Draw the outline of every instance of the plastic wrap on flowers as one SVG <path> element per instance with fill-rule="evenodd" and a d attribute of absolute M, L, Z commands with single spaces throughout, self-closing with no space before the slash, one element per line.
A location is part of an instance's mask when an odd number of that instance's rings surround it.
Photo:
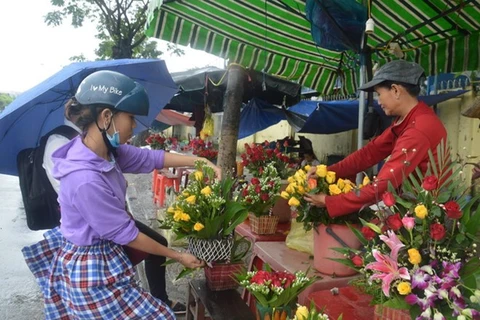
<path fill-rule="evenodd" d="M 201 239 L 190 237 L 188 239 L 188 251 L 199 259 L 207 262 L 220 261 L 227 261 L 230 259 L 234 241 L 233 235 L 223 239 Z"/>
<path fill-rule="evenodd" d="M 256 216 L 252 213 L 249 214 L 250 225 L 252 232 L 253 232 L 260 235 L 267 234 L 274 234 L 276 231 L 279 220 L 279 216 L 269 215 L 265 215 L 258 217 Z"/>

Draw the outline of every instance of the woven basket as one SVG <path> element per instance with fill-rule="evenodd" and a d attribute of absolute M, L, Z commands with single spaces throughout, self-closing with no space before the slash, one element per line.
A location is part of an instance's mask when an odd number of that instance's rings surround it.
<path fill-rule="evenodd" d="M 234 242 L 233 235 L 228 237 L 220 240 L 216 239 L 208 239 L 188 238 L 188 249 L 191 254 L 195 256 L 199 259 L 208 262 L 218 261 L 229 260 L 231 256 L 231 253 Z"/>
<path fill-rule="evenodd" d="M 260 235 L 270 234 L 274 234 L 276 231 L 279 220 L 279 216 L 269 215 L 263 215 L 259 217 L 255 216 L 255 214 L 251 213 L 249 213 L 250 226 L 252 231 L 253 232 Z"/>
<path fill-rule="evenodd" d="M 387 307 L 380 305 L 376 305 L 375 307 L 375 311 L 374 320 L 411 320 L 411 317 L 408 310 L 400 309 L 395 309 L 388 307 Z"/>
<path fill-rule="evenodd" d="M 215 291 L 219 291 L 226 290 L 235 289 L 240 285 L 235 279 L 235 275 L 240 273 L 243 271 L 244 265 L 243 263 L 237 263 L 235 264 L 215 264 L 211 267 L 205 267 L 204 270 L 207 283 L 210 290 Z"/>

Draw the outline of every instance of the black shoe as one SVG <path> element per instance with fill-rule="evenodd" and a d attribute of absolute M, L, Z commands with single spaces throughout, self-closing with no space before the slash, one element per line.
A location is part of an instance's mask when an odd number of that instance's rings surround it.
<path fill-rule="evenodd" d="M 167 301 L 169 302 L 167 302 L 170 307 L 170 308 L 174 313 L 175 314 L 179 315 L 182 314 L 186 314 L 186 306 L 183 304 L 179 302 Z"/>

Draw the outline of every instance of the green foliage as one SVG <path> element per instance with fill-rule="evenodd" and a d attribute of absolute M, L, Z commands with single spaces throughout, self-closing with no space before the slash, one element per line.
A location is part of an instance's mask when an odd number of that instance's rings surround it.
<path fill-rule="evenodd" d="M 97 29 L 98 33 L 96 37 L 101 40 L 99 47 L 95 52 L 100 59 L 144 58 L 156 58 L 163 53 L 156 49 L 156 41 L 148 41 L 143 31 L 146 21 L 148 5 L 148 1 L 140 0 L 116 1 L 94 0 L 51 0 L 51 4 L 58 9 L 46 14 L 44 21 L 50 26 L 57 26 L 63 23 L 65 19 L 69 18 L 72 26 L 76 27 L 82 27 L 85 21 L 92 21 L 97 23 Z M 71 58 L 77 61 L 80 56 L 76 56 Z"/>
<path fill-rule="evenodd" d="M 0 93 L 0 112 L 2 112 L 8 104 L 9 105 L 15 98 L 15 97 L 9 94 L 5 93 Z"/>

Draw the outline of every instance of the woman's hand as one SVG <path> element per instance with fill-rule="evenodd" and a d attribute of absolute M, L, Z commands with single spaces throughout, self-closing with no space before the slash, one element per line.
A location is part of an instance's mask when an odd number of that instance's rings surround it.
<path fill-rule="evenodd" d="M 316 194 L 309 194 L 307 193 L 304 195 L 304 199 L 308 202 L 315 206 L 320 207 L 324 207 L 326 206 L 325 202 L 326 196 L 327 195 L 322 193 Z"/>
<path fill-rule="evenodd" d="M 211 161 L 205 158 L 201 158 L 201 160 L 206 162 L 207 166 L 208 166 L 214 169 L 216 177 L 220 180 L 221 180 L 222 174 L 221 168 L 212 163 Z"/>
<path fill-rule="evenodd" d="M 187 253 L 183 253 L 179 252 L 178 254 L 179 254 L 176 260 L 183 265 L 188 268 L 192 268 L 192 269 L 204 267 L 205 263 L 197 258 L 191 254 Z"/>

